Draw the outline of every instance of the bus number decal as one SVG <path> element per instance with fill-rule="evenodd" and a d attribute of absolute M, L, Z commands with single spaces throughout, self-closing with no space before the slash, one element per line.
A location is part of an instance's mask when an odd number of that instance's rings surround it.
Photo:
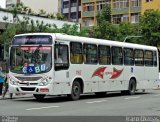
<path fill-rule="evenodd" d="M 76 73 L 76 75 L 81 75 L 81 70 L 77 70 Z"/>

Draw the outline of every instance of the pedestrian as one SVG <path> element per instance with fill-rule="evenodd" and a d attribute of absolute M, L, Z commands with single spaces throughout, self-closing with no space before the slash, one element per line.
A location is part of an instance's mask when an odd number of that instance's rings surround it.
<path fill-rule="evenodd" d="M 10 76 L 6 75 L 6 78 L 4 83 L 5 89 L 3 93 L 3 97 L 2 95 L 3 99 L 4 99 L 9 87 L 9 77 Z M 13 93 L 8 94 L 10 95 L 10 99 L 12 99 Z"/>
<path fill-rule="evenodd" d="M 5 75 L 2 71 L 2 67 L 0 67 L 0 96 L 2 99 L 2 96 L 3 84 L 5 80 L 6 76 Z"/>

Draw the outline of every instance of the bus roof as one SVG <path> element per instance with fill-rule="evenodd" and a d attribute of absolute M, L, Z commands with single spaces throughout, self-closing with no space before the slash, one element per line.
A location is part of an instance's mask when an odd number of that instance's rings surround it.
<path fill-rule="evenodd" d="M 55 39 L 59 40 L 63 40 L 77 42 L 87 43 L 96 44 L 106 45 L 113 46 L 125 47 L 128 48 L 126 47 L 131 48 L 144 49 L 153 50 L 157 50 L 157 48 L 153 46 L 150 46 L 138 44 L 129 43 L 125 42 L 121 42 L 108 40 L 101 39 L 91 38 L 85 37 L 75 36 L 59 33 L 28 33 L 26 34 L 20 34 L 15 36 L 19 36 L 32 35 L 50 35 L 55 37 Z"/>

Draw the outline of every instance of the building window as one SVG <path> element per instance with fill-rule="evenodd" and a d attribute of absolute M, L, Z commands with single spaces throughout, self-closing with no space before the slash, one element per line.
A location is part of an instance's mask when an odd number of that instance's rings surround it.
<path fill-rule="evenodd" d="M 129 22 L 129 18 L 128 14 L 122 16 L 122 21 L 125 22 Z"/>
<path fill-rule="evenodd" d="M 76 1 L 75 3 L 74 1 L 72 4 L 71 2 L 71 7 L 76 7 L 77 5 Z"/>
<path fill-rule="evenodd" d="M 85 27 L 94 26 L 93 21 L 93 19 L 91 18 L 87 18 L 89 19 L 84 19 L 83 22 L 83 26 Z"/>
<path fill-rule="evenodd" d="M 146 0 L 146 2 L 152 2 L 154 0 Z"/>
<path fill-rule="evenodd" d="M 141 0 L 131 0 L 131 7 L 140 7 L 141 5 Z"/>
<path fill-rule="evenodd" d="M 100 1 L 98 2 L 97 3 L 97 11 L 102 10 L 105 4 L 109 4 L 109 2 Z"/>
<path fill-rule="evenodd" d="M 94 11 L 94 3 L 88 3 L 83 5 L 83 9 L 84 13 L 86 11 Z"/>
<path fill-rule="evenodd" d="M 127 8 L 129 7 L 129 0 L 113 0 L 113 7 L 114 9 Z"/>
<path fill-rule="evenodd" d="M 63 8 L 69 8 L 69 2 L 64 2 L 63 4 Z"/>
<path fill-rule="evenodd" d="M 132 13 L 131 16 L 131 23 L 139 23 L 139 19 L 140 17 L 139 13 Z"/>
<path fill-rule="evenodd" d="M 113 15 L 113 24 L 120 24 L 122 20 L 121 21 L 122 15 Z"/>

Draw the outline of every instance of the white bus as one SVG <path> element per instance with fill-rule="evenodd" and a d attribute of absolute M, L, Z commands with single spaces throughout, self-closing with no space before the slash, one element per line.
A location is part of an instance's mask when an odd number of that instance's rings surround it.
<path fill-rule="evenodd" d="M 158 69 L 159 65 L 158 60 L 158 52 L 156 47 L 120 42 L 98 39 L 74 36 L 56 33 L 51 34 L 49 33 L 33 33 L 29 34 L 23 34 L 14 36 L 10 49 L 10 65 L 9 74 L 10 78 L 9 87 L 9 93 L 28 93 L 33 94 L 36 99 L 43 99 L 47 95 L 66 95 L 70 96 L 72 100 L 77 100 L 80 98 L 80 94 L 88 93 L 105 94 L 109 91 L 122 91 L 123 93 L 127 93 L 131 95 L 135 94 L 136 90 L 152 89 L 154 85 L 154 82 L 158 80 Z"/>

